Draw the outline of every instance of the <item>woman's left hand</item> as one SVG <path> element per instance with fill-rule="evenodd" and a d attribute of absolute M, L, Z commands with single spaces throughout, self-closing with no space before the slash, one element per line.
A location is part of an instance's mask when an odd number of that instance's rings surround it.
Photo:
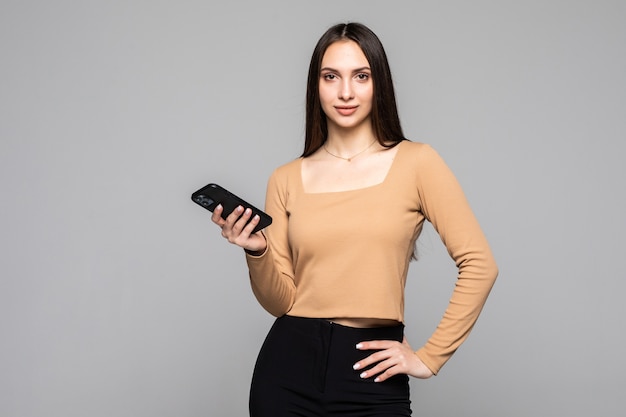
<path fill-rule="evenodd" d="M 355 370 L 364 369 L 373 364 L 377 364 L 376 365 L 360 374 L 361 378 L 368 378 L 375 377 L 374 382 L 381 382 L 397 374 L 405 374 L 422 379 L 426 379 L 432 377 L 433 373 L 420 359 L 413 351 L 405 338 L 402 343 L 395 341 L 384 340 L 376 341 L 368 341 L 357 344 L 357 349 L 362 350 L 379 350 L 353 365 Z"/>

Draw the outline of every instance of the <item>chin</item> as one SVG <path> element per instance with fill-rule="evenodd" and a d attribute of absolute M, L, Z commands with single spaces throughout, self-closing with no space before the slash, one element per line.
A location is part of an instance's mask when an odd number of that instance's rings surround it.
<path fill-rule="evenodd" d="M 329 118 L 328 122 L 333 125 L 340 129 L 351 129 L 359 127 L 368 122 L 368 120 L 367 119 L 363 120 L 330 120 Z"/>

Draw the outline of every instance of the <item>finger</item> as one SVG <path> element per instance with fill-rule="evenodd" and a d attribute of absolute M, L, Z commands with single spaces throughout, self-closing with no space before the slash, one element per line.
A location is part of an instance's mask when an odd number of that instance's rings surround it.
<path fill-rule="evenodd" d="M 379 352 L 374 353 L 354 364 L 353 369 L 362 369 L 370 365 L 389 357 L 389 353 L 385 353 L 385 349 L 389 349 L 399 344 L 399 342 L 387 340 L 382 340 L 378 341 L 373 341 L 361 342 L 356 345 L 356 348 L 360 350 L 378 350 Z"/>
<path fill-rule="evenodd" d="M 354 369 L 364 369 L 360 374 L 362 378 L 368 378 L 375 377 L 374 382 L 381 382 L 397 374 L 407 374 L 422 379 L 431 378 L 434 374 L 422 361 L 415 353 L 405 337 L 401 343 L 393 341 L 370 341 L 357 344 L 357 348 L 363 350 L 378 348 L 385 346 L 390 346 L 383 350 L 373 353 L 362 360 L 354 364 Z M 373 366 L 368 369 L 371 364 Z"/>
<path fill-rule="evenodd" d="M 356 348 L 360 350 L 383 350 L 398 344 L 398 342 L 391 340 L 375 340 L 373 341 L 364 341 L 357 344 Z"/>
<path fill-rule="evenodd" d="M 243 211 L 243 207 L 238 206 L 221 222 L 222 236 L 227 239 L 230 243 L 234 243 L 234 241 L 238 235 L 240 231 L 234 230 L 235 223 L 240 216 Z"/>
<path fill-rule="evenodd" d="M 369 366 L 377 363 L 388 358 L 390 356 L 385 351 L 381 351 L 372 354 L 354 364 L 352 369 L 358 370 L 367 368 Z"/>
<path fill-rule="evenodd" d="M 361 373 L 360 377 L 364 379 L 370 378 L 374 378 L 374 382 L 381 382 L 401 372 L 399 366 L 395 362 L 394 358 L 390 358 L 386 360 L 381 362 L 380 362 L 375 366 Z"/>
<path fill-rule="evenodd" d="M 397 374 L 409 374 L 409 363 L 407 353 L 399 349 L 393 348 L 385 351 L 386 358 L 378 362 L 371 368 L 366 370 L 360 374 L 360 378 L 370 378 L 375 377 L 374 382 L 381 382 Z M 414 354 L 409 351 L 410 356 Z"/>
<path fill-rule="evenodd" d="M 359 361 L 353 365 L 353 369 L 357 370 L 360 369 L 364 369 L 369 366 L 374 365 L 367 373 L 372 374 L 372 370 L 375 370 L 376 367 L 380 367 L 380 363 L 387 360 L 400 353 L 398 349 L 394 347 L 376 352 Z"/>
<path fill-rule="evenodd" d="M 406 371 L 401 368 L 400 366 L 396 365 L 395 365 L 388 368 L 379 374 L 374 378 L 374 382 L 380 383 L 396 375 L 401 374 L 406 374 Z"/>
<path fill-rule="evenodd" d="M 258 224 L 260 220 L 260 216 L 258 215 L 254 215 L 247 225 L 243 229 L 242 233 L 245 232 L 248 236 L 251 235 L 254 229 Z"/>
<path fill-rule="evenodd" d="M 223 226 L 224 222 L 224 221 L 221 216 L 221 215 L 223 211 L 223 206 L 219 203 L 215 208 L 212 214 L 211 219 L 211 220 L 219 226 Z"/>
<path fill-rule="evenodd" d="M 381 382 L 397 374 L 410 374 L 421 377 L 426 374 L 418 370 L 415 367 L 418 361 L 417 357 L 412 350 L 402 343 L 385 351 L 389 355 L 388 359 L 381 362 L 376 365 L 369 371 L 367 377 L 371 377 L 376 376 L 374 380 L 376 382 Z"/>
<path fill-rule="evenodd" d="M 225 222 L 234 225 L 237 220 L 241 215 L 243 213 L 244 209 L 243 207 L 239 205 L 226 217 Z"/>
<path fill-rule="evenodd" d="M 233 225 L 233 233 L 238 236 L 242 235 L 242 231 L 243 231 L 252 214 L 252 211 L 249 207 L 244 210 L 241 206 L 241 212 L 239 216 Z M 243 237 L 248 238 L 244 235 Z"/>

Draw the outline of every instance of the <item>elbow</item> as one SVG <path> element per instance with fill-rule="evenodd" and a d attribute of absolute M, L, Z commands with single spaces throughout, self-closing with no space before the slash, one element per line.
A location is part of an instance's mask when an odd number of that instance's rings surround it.
<path fill-rule="evenodd" d="M 479 261 L 483 270 L 483 275 L 485 279 L 491 281 L 492 283 L 495 282 L 499 274 L 499 269 L 497 264 L 495 258 L 490 250 L 482 251 L 482 254 L 477 257 L 481 261 Z"/>
<path fill-rule="evenodd" d="M 491 259 L 488 266 L 487 271 L 487 275 L 492 283 L 493 284 L 496 280 L 499 274 L 499 269 L 495 261 L 496 260 Z"/>
<path fill-rule="evenodd" d="M 280 317 L 286 314 L 291 308 L 294 302 L 294 294 L 289 291 L 281 292 L 275 289 L 272 291 L 262 291 L 262 289 L 253 286 L 253 292 L 260 305 L 270 314 L 275 317 Z"/>
<path fill-rule="evenodd" d="M 270 314 L 275 317 L 280 317 L 286 314 L 290 311 L 292 303 L 284 302 L 286 303 L 260 303 L 265 310 Z"/>

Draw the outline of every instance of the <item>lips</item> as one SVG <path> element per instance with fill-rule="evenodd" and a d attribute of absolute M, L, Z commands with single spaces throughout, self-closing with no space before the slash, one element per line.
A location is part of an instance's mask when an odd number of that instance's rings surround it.
<path fill-rule="evenodd" d="M 336 111 L 340 114 L 344 116 L 349 116 L 351 115 L 357 110 L 358 106 L 335 106 Z"/>

